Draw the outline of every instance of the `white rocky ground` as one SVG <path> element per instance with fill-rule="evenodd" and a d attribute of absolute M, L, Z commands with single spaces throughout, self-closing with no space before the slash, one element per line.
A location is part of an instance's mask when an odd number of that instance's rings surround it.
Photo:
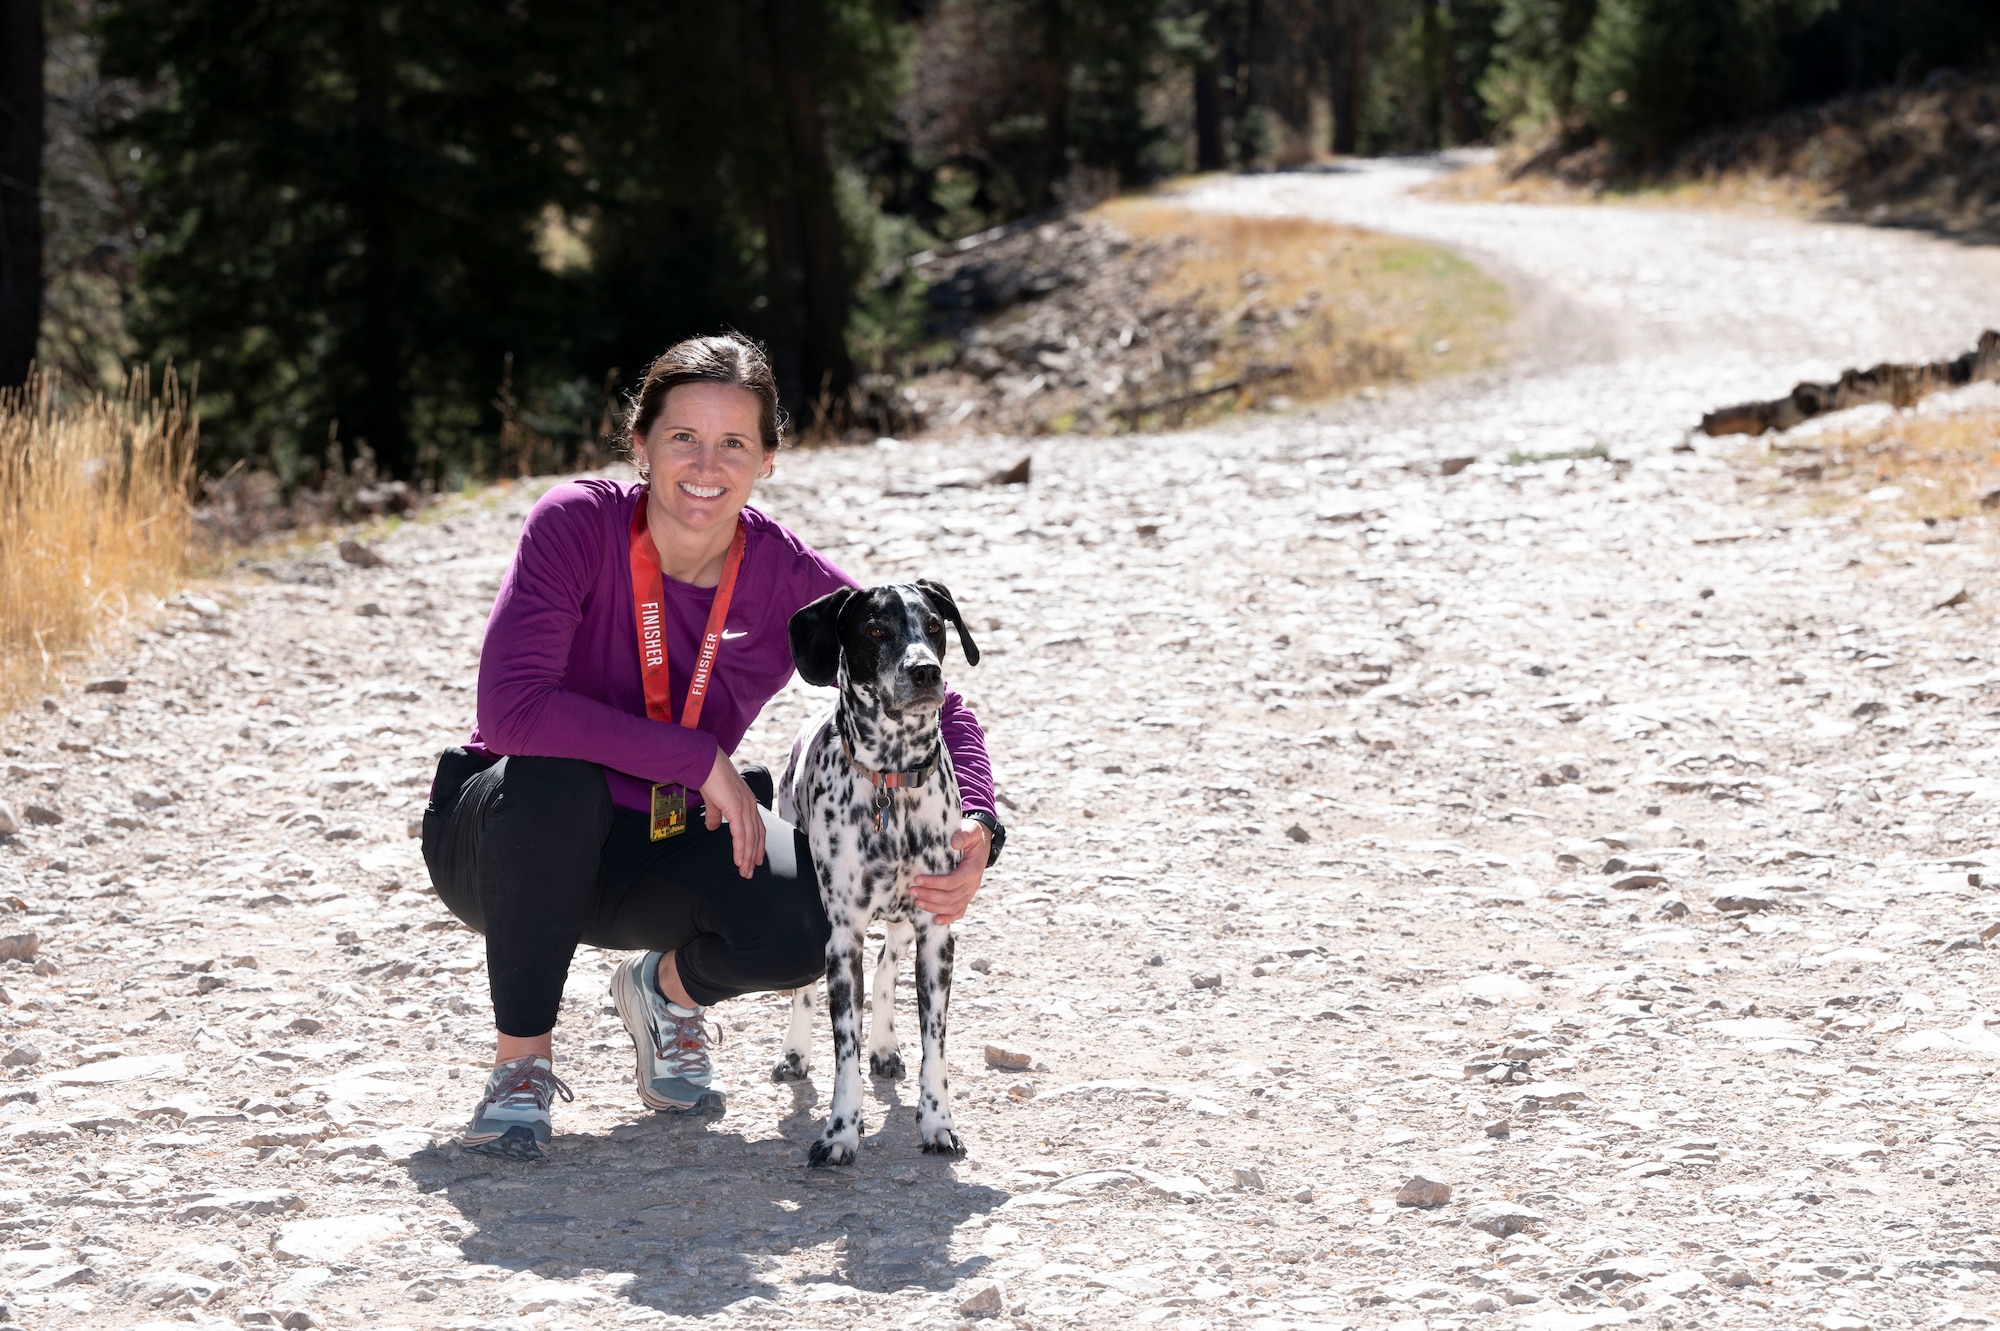
<path fill-rule="evenodd" d="M 767 1082 L 784 1014 L 775 997 L 722 1008 L 727 1116 L 703 1123 L 650 1118 L 634 1099 L 626 1037 L 602 999 L 611 955 L 581 958 L 560 1027 L 561 1071 L 579 1090 L 543 1168 L 464 1157 L 453 1146 L 491 1045 L 480 944 L 433 903 L 413 840 L 432 754 L 466 731 L 479 632 L 531 489 L 454 504 L 379 541 L 382 569 L 315 555 L 194 591 L 104 674 L 125 692 L 66 694 L 8 724 L 0 800 L 61 814 L 0 846 L 7 941 L 0 1119 L 0 1276 L 16 1322 L 37 1327 L 264 1325 L 353 1327 L 934 1326 L 987 1310 L 987 1325 L 1226 1327 L 1938 1326 L 1991 1324 L 2000 1037 L 1982 1024 L 2000 996 L 1983 937 L 1999 924 L 2000 697 L 1989 530 L 1906 528 L 1771 492 L 1715 446 L 1675 451 L 1700 410 L 1857 362 L 1968 347 L 2000 294 L 1993 256 L 1916 237 L 1683 212 L 1440 206 L 1395 194 L 1422 172 L 1403 168 L 1207 185 L 1207 205 L 1296 209 L 1439 237 L 1494 258 L 1536 299 L 1535 353 L 1496 375 L 1170 437 L 1036 440 L 1031 487 L 953 486 L 1018 460 L 1030 444 L 883 445 L 785 457 L 766 504 L 866 580 L 937 575 L 957 590 L 990 657 L 957 675 L 988 724 L 1014 844 L 962 932 L 952 1062 L 966 1162 L 920 1156 L 905 1086 L 878 1083 L 861 1165 L 828 1173 L 803 1167 L 825 1086 Z M 775 762 L 810 698 L 797 689 L 777 701 L 740 756 Z M 1441 1206 L 1396 1205 L 1413 1174 L 1450 1186 Z M 1028 1052 L 1028 1071 L 987 1070 L 988 1041 Z M 1508 457 L 1602 448 L 1610 457 L 1510 463 Z"/>

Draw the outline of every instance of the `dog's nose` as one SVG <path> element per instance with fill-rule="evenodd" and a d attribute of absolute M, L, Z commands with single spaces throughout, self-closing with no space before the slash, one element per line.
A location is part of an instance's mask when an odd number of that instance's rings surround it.
<path fill-rule="evenodd" d="M 941 667 L 935 664 L 914 664 L 907 669 L 913 684 L 921 688 L 934 688 L 941 682 Z"/>

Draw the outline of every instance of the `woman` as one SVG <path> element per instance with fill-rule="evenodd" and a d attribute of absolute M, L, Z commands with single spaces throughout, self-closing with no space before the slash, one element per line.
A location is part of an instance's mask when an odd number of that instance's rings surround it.
<path fill-rule="evenodd" d="M 756 715 L 792 674 L 786 624 L 799 607 L 853 580 L 748 502 L 756 481 L 770 475 L 783 428 L 771 366 L 756 345 L 733 335 L 688 339 L 652 364 L 629 413 L 630 442 L 639 485 L 589 478 L 557 485 L 531 511 L 487 627 L 479 670 L 477 726 L 467 745 L 442 755 L 423 825 L 423 849 L 437 894 L 456 916 L 484 935 L 498 1037 L 495 1064 L 463 1142 L 469 1151 L 540 1160 L 550 1136 L 552 1097 L 572 1095 L 553 1071 L 552 1028 L 577 944 L 640 952 L 615 971 L 612 992 L 635 1043 L 637 1092 L 656 1111 L 715 1106 L 706 1007 L 741 993 L 806 986 L 821 974 L 829 929 L 804 837 L 768 812 L 770 776 L 760 768 L 738 771 L 729 758 Z M 952 842 L 962 858 L 954 873 L 917 879 L 916 902 L 946 924 L 965 913 L 1000 834 L 982 730 L 957 694 L 948 690 L 940 724 L 958 776 L 966 820 Z"/>

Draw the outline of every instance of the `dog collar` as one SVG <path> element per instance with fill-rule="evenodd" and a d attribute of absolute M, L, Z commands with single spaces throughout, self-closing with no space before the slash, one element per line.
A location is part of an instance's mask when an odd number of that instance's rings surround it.
<path fill-rule="evenodd" d="M 917 769 L 901 772 L 876 771 L 856 760 L 852 746 L 843 735 L 842 742 L 843 750 L 850 764 L 873 785 L 880 789 L 912 788 L 924 783 L 938 764 L 942 748 L 941 744 Z"/>

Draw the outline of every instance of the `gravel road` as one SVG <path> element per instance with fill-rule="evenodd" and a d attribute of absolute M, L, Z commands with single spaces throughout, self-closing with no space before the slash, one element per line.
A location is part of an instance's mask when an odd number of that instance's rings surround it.
<path fill-rule="evenodd" d="M 831 1061 L 823 1034 L 813 1083 L 770 1084 L 785 1005 L 753 998 L 721 1008 L 727 1115 L 701 1123 L 648 1117 L 631 1091 L 629 1043 L 603 996 L 614 955 L 580 957 L 559 1028 L 560 1071 L 577 1089 L 546 1167 L 506 1165 L 455 1150 L 491 1044 L 481 944 L 434 904 L 412 839 L 434 751 L 465 733 L 481 624 L 536 485 L 455 501 L 379 540 L 380 568 L 313 551 L 192 590 L 103 674 L 111 691 L 67 693 L 7 724 L 1 796 L 24 826 L 0 847 L 0 1064 L 0 1278 L 14 1322 L 35 1327 L 951 1326 L 1372 1327 L 1924 1327 L 1994 1322 L 1994 1154 L 2000 1151 L 2000 993 L 1985 936 L 2000 929 L 2000 672 L 1990 527 L 1897 525 L 1877 505 L 1809 503 L 1685 428 L 1706 408 L 1862 362 L 1969 347 L 2000 298 L 1994 255 L 1917 236 L 1684 211 L 1443 205 L 1404 194 L 1433 167 L 1395 165 L 1203 184 L 1200 206 L 1302 212 L 1440 239 L 1495 262 L 1531 299 L 1520 361 L 1491 374 L 1171 436 L 883 444 L 785 456 L 762 502 L 866 581 L 937 576 L 959 593 L 987 659 L 952 671 L 988 725 L 1013 843 L 960 934 L 951 1062 L 965 1162 L 918 1153 L 908 1084 L 876 1082 L 859 1166 L 806 1170 Z M 796 685 L 771 707 L 738 756 L 776 764 L 813 697 Z M 1031 486 L 978 483 L 1032 452 Z M 987 1068 L 988 1043 L 1026 1055 L 1028 1069 Z"/>

